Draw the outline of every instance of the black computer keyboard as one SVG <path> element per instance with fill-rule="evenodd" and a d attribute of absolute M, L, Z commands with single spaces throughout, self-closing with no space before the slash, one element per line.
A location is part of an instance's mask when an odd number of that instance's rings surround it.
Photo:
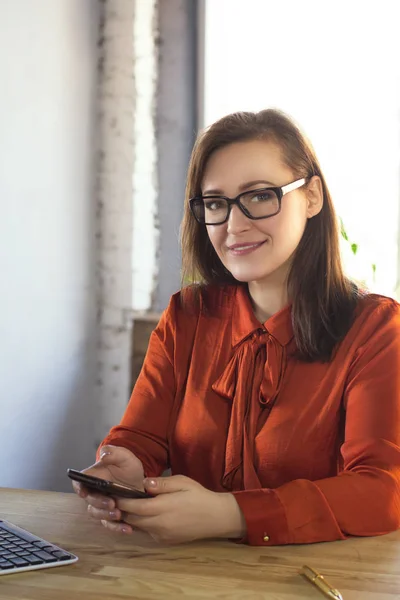
<path fill-rule="evenodd" d="M 79 559 L 76 556 L 69 552 L 7 521 L 0 519 L 0 575 L 29 570 L 58 566 L 74 563 Z"/>

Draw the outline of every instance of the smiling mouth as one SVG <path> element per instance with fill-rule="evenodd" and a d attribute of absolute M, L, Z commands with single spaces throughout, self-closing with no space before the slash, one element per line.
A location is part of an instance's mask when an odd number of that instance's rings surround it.
<path fill-rule="evenodd" d="M 241 255 L 248 254 L 256 250 L 260 247 L 266 242 L 265 241 L 258 243 L 254 244 L 250 244 L 236 245 L 228 248 L 229 252 L 234 255 Z"/>

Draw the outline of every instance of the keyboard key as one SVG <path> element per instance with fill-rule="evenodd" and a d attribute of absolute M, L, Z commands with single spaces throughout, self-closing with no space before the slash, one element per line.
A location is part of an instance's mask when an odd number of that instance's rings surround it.
<path fill-rule="evenodd" d="M 4 570 L 12 568 L 16 567 L 15 566 L 14 564 L 8 561 L 3 561 L 1 562 L 0 563 L 0 570 Z"/>
<path fill-rule="evenodd" d="M 67 553 L 60 550 L 58 550 L 51 553 L 59 560 L 67 560 L 71 558 L 71 555 Z"/>
<path fill-rule="evenodd" d="M 35 556 L 36 556 L 40 558 L 45 562 L 54 562 L 57 560 L 56 557 L 55 557 L 48 553 L 42 550 L 39 550 L 35 552 Z"/>
<path fill-rule="evenodd" d="M 10 559 L 10 563 L 11 562 L 16 566 L 20 567 L 24 566 L 28 566 L 29 563 L 27 561 L 20 557 L 17 557 L 13 559 Z"/>
<path fill-rule="evenodd" d="M 43 564 L 43 560 L 42 560 L 37 557 L 33 555 L 30 555 L 23 558 L 31 565 L 36 565 Z"/>
<path fill-rule="evenodd" d="M 34 545 L 35 547 L 45 551 L 50 552 L 57 549 L 57 548 L 53 546 L 46 542 L 35 542 Z"/>
<path fill-rule="evenodd" d="M 31 552 L 35 552 L 37 549 L 38 548 L 33 545 L 28 543 L 20 545 L 20 548 Z"/>

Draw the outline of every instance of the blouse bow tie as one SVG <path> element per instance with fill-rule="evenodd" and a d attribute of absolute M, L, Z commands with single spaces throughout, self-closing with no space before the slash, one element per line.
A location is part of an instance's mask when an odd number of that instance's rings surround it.
<path fill-rule="evenodd" d="M 286 355 L 285 348 L 271 335 L 266 330 L 258 329 L 247 338 L 236 348 L 232 357 L 222 374 L 213 385 L 212 390 L 232 403 L 231 415 L 226 445 L 225 460 L 225 469 L 222 481 L 222 485 L 227 489 L 234 491 L 245 489 L 258 489 L 262 487 L 254 466 L 254 455 L 255 439 L 260 428 L 278 395 L 286 362 Z"/>

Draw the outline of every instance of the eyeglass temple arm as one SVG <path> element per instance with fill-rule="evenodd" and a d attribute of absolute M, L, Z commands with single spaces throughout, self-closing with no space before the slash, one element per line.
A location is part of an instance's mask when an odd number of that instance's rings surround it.
<path fill-rule="evenodd" d="M 282 194 L 284 195 L 300 187 L 306 183 L 306 180 L 307 179 L 303 178 L 282 187 Z"/>

